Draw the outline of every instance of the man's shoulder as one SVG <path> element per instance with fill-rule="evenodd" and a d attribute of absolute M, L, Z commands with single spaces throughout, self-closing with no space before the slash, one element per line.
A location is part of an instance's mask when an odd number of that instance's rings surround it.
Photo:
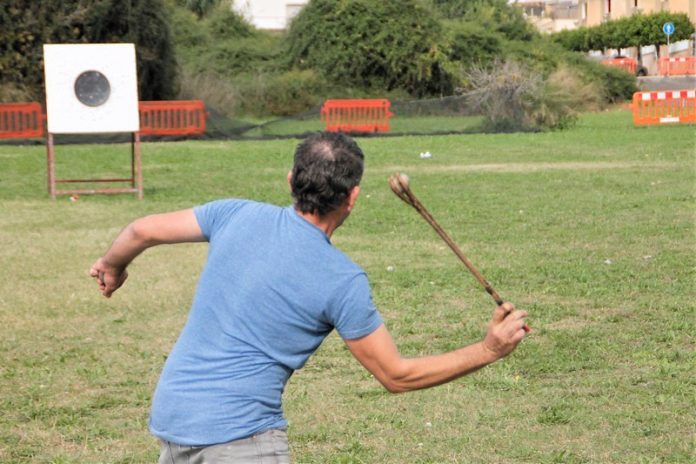
<path fill-rule="evenodd" d="M 263 211 L 280 210 L 281 208 L 275 205 L 254 200 L 239 198 L 225 198 L 211 201 L 200 205 L 195 209 L 206 209 L 213 213 L 227 213 L 236 212 L 244 210 L 248 212 Z"/>

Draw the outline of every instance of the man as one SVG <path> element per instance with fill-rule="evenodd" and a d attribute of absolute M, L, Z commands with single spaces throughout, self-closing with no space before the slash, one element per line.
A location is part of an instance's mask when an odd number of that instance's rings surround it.
<path fill-rule="evenodd" d="M 160 244 L 209 241 L 208 259 L 197 287 L 187 323 L 166 362 L 153 398 L 149 430 L 161 440 L 160 463 L 290 462 L 285 421 L 281 406 L 282 391 L 294 370 L 301 368 L 327 335 L 335 328 L 356 358 L 391 392 L 403 392 L 442 384 L 476 370 L 509 354 L 523 338 L 526 314 L 507 303 L 495 309 L 484 340 L 448 353 L 421 358 L 403 359 L 372 302 L 366 273 L 329 242 L 333 233 L 350 214 L 359 196 L 364 154 L 353 140 L 342 134 L 322 133 L 310 136 L 297 147 L 293 167 L 288 176 L 294 203 L 286 208 L 244 200 L 221 200 L 186 210 L 143 217 L 126 226 L 103 257 L 97 260 L 90 272 L 107 298 L 126 281 L 128 264 L 145 249 Z"/>

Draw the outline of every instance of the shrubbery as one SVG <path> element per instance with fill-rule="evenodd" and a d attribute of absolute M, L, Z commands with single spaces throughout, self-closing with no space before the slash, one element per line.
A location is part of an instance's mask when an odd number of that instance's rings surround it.
<path fill-rule="evenodd" d="M 454 20 L 458 22 L 473 23 L 484 29 L 501 35 L 510 40 L 529 40 L 539 35 L 535 28 L 525 19 L 521 9 L 511 6 L 507 0 L 431 0 L 431 2 L 443 20 Z"/>
<path fill-rule="evenodd" d="M 186 10 L 177 9 L 173 12 L 174 28 L 178 33 L 175 40 L 182 59 L 182 86 L 180 98 L 202 98 L 208 106 L 220 113 L 230 116 L 241 113 L 254 116 L 285 115 L 295 114 L 319 104 L 325 92 L 325 81 L 312 70 L 292 70 L 288 65 L 284 53 L 282 36 L 255 29 L 225 4 L 220 4 L 201 18 Z"/>
<path fill-rule="evenodd" d="M 423 8 L 415 0 L 391 0 L 387 2 L 376 2 L 372 0 L 312 0 L 293 21 L 288 36 L 290 65 L 302 69 L 315 69 L 334 84 L 370 88 L 403 89 L 415 96 L 452 93 L 452 78 L 444 71 L 443 63 L 446 59 L 444 33 L 441 25 L 430 11 Z"/>
<path fill-rule="evenodd" d="M 504 39 L 500 34 L 493 32 L 477 23 L 458 21 L 450 23 L 448 29 L 450 46 L 449 53 L 449 59 L 455 62 L 467 64 L 475 64 L 490 63 L 503 54 L 504 50 Z"/>
<path fill-rule="evenodd" d="M 553 82 L 560 68 L 585 80 L 605 102 L 628 98 L 635 89 L 635 78 L 623 72 L 595 64 L 536 32 L 519 10 L 503 0 L 393 0 L 384 3 L 370 0 L 311 0 L 294 21 L 286 34 L 257 31 L 229 7 L 229 3 L 216 0 L 67 0 L 63 2 L 25 2 L 9 0 L 0 13 L 0 97 L 4 100 L 42 100 L 41 44 L 48 42 L 99 42 L 132 41 L 137 44 L 140 99 L 202 98 L 210 108 L 231 116 L 240 113 L 263 116 L 296 114 L 321 103 L 325 98 L 376 97 L 407 99 L 446 96 L 471 87 L 476 70 L 494 72 L 499 60 L 515 62 L 524 70 L 538 75 L 539 88 L 553 95 Z M 599 29 L 590 35 L 554 36 L 567 47 L 570 41 L 594 44 L 605 36 L 606 29 Z M 533 117 L 534 124 L 560 127 L 549 115 L 559 109 L 545 102 L 544 117 Z M 176 94 L 176 72 L 180 73 L 180 92 Z M 558 121 L 570 120 L 561 114 Z M 176 67 L 174 49 L 180 64 Z"/>

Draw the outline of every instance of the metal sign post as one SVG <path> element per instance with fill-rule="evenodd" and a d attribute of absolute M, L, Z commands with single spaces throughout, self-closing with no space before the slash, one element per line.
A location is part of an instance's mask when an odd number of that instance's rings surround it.
<path fill-rule="evenodd" d="M 675 31 L 675 27 L 673 22 L 666 22 L 665 24 L 664 22 L 662 29 L 663 33 L 665 33 L 667 37 L 667 56 L 670 57 L 670 37 Z"/>

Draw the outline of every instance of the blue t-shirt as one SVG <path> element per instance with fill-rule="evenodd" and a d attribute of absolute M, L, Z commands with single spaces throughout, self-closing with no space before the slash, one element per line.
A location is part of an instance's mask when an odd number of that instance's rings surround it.
<path fill-rule="evenodd" d="M 264 430 L 287 426 L 281 407 L 281 397 L 286 383 L 294 370 L 301 368 L 327 335 L 335 328 L 344 339 L 355 339 L 370 334 L 380 326 L 382 321 L 372 302 L 369 285 L 365 272 L 332 244 L 324 232 L 297 214 L 292 206 L 285 208 L 243 200 L 219 200 L 193 209 L 202 231 L 209 242 L 208 259 L 199 281 L 188 320 L 166 362 L 154 395 L 149 428 L 155 436 L 175 443 L 194 446 L 221 443 L 250 436 Z"/>

